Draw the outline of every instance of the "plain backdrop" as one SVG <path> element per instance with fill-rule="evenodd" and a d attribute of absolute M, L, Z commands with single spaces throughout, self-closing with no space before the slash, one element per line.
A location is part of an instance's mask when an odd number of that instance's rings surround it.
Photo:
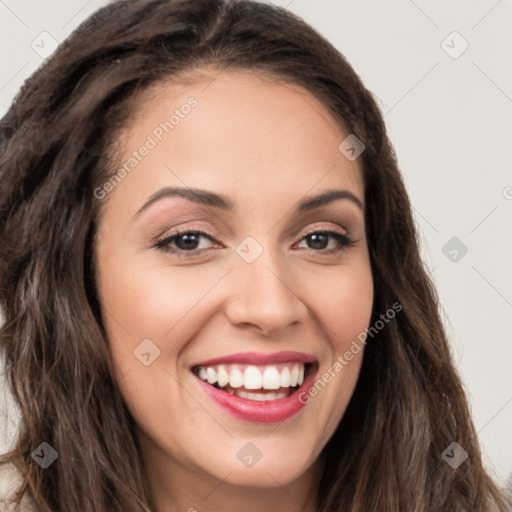
<path fill-rule="evenodd" d="M 371 1 L 361 0 L 274 0 L 275 4 L 283 6 L 302 17 L 324 35 L 345 55 L 379 102 L 412 200 L 425 260 L 437 285 L 456 362 L 466 386 L 487 466 L 502 483 L 512 472 L 512 244 L 511 237 L 512 191 L 512 23 L 512 1 L 504 0 L 427 2 L 418 0 Z M 89 0 L 0 0 L 0 116 L 4 115 L 20 86 L 43 61 L 52 46 L 66 38 L 82 20 L 108 2 Z M 17 426 L 17 410 L 10 399 L 5 384 L 0 381 L 0 428 L 0 451 L 4 451 L 11 445 Z"/>

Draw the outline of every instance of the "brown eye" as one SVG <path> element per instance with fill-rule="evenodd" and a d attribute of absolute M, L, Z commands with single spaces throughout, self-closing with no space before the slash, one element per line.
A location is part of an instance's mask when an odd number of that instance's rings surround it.
<path fill-rule="evenodd" d="M 303 237 L 302 241 L 307 241 L 308 246 L 307 248 L 317 251 L 325 251 L 327 248 L 327 252 L 340 250 L 348 246 L 352 246 L 354 243 L 347 235 L 336 232 L 338 231 L 318 230 L 309 233 Z M 328 248 L 330 239 L 334 240 L 335 246 Z"/>
<path fill-rule="evenodd" d="M 179 249 L 184 250 L 197 249 L 199 242 L 200 235 L 196 233 L 186 233 L 174 237 L 174 242 Z"/>
<path fill-rule="evenodd" d="M 166 237 L 158 242 L 155 246 L 156 247 L 165 251 L 179 255 L 180 252 L 187 253 L 193 253 L 208 249 L 211 247 L 200 247 L 202 238 L 213 241 L 212 237 L 201 231 L 189 231 L 191 230 L 175 233 Z"/>

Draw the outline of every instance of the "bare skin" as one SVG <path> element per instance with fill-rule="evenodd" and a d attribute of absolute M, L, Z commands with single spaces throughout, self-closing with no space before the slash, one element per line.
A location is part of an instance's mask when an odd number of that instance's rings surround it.
<path fill-rule="evenodd" d="M 364 225 L 364 188 L 360 163 L 346 158 L 337 147 L 347 136 L 319 100 L 298 86 L 270 83 L 248 72 L 227 73 L 186 84 L 161 85 L 146 98 L 121 139 L 120 165 L 151 136 L 157 143 L 105 197 L 95 246 L 98 290 L 116 375 L 123 397 L 134 418 L 157 511 L 240 512 L 315 512 L 316 491 L 322 467 L 320 453 L 341 420 L 356 385 L 364 350 L 360 350 L 341 371 L 333 372 L 333 364 L 369 324 L 373 300 L 373 283 Z M 202 360 L 248 351 L 266 354 L 289 350 L 310 353 L 318 359 L 318 379 L 331 368 L 331 381 L 295 415 L 279 423 L 250 422 L 230 416 L 208 397 L 190 368 Z M 165 187 L 199 188 L 227 196 L 235 205 L 230 211 L 197 203 L 181 197 L 164 197 L 137 213 L 154 193 Z M 345 197 L 299 214 L 294 211 L 298 202 L 332 189 L 349 191 L 363 206 Z M 155 128 L 192 97 L 198 101 L 160 141 L 154 134 Z M 193 250 L 179 239 L 157 248 L 156 241 L 169 237 L 176 230 L 204 231 Z M 161 353 L 147 366 L 133 354 L 145 339 L 158 349 Z M 247 468 L 236 455 L 250 441 L 261 452 L 261 460 Z M 306 235 L 319 228 L 348 236 L 354 244 L 346 246 L 330 235 L 319 240 Z M 250 264 L 236 250 L 249 235 L 255 241 L 246 246 L 250 254 L 263 250 Z"/>

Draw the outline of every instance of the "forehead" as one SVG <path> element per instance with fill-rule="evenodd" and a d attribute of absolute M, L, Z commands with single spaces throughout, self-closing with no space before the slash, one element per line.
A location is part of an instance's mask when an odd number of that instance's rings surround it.
<path fill-rule="evenodd" d="M 207 188 L 260 205 L 270 205 L 277 199 L 294 202 L 309 191 L 317 191 L 336 186 L 350 189 L 363 199 L 363 180 L 359 161 L 350 161 L 337 148 L 349 134 L 333 117 L 322 102 L 309 92 L 296 84 L 277 82 L 248 71 L 232 72 L 216 72 L 190 80 L 164 82 L 150 88 L 139 97 L 125 129 L 118 139 L 117 165 L 121 166 L 133 158 L 139 158 L 118 188 L 139 202 L 162 186 L 183 186 Z M 151 147 L 142 158 L 132 156 L 144 146 Z"/>

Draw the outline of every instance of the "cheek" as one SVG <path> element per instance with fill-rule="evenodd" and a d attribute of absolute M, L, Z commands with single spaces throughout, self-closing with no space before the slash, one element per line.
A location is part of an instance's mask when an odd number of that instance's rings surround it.
<path fill-rule="evenodd" d="M 323 346 L 320 368 L 312 384 L 300 397 L 308 411 L 308 421 L 304 431 L 313 447 L 312 453 L 318 454 L 334 433 L 340 422 L 351 399 L 358 380 L 365 347 L 356 337 L 368 327 L 373 304 L 373 282 L 370 264 L 363 263 L 340 267 L 338 272 L 315 276 L 316 286 L 309 291 L 310 309 L 314 313 L 322 330 L 321 337 L 327 342 Z"/>
<path fill-rule="evenodd" d="M 179 340 L 188 340 L 200 326 L 195 315 L 201 309 L 200 304 L 202 300 L 224 273 L 221 269 L 202 269 L 198 267 L 180 267 L 170 268 L 161 264 L 147 263 L 142 256 L 129 258 L 103 258 L 98 270 L 98 291 L 103 311 L 104 324 L 109 336 L 111 354 L 117 375 L 123 375 L 139 362 L 134 359 L 134 352 L 144 339 L 150 339 L 160 351 L 160 355 L 156 362 L 160 363 L 166 358 L 168 363 L 178 356 L 182 347 Z"/>
<path fill-rule="evenodd" d="M 362 259 L 355 264 L 340 268 L 338 272 L 325 273 L 324 277 L 320 273 L 315 276 L 315 285 L 311 287 L 309 292 L 311 309 L 315 311 L 325 330 L 325 335 L 329 338 L 337 353 L 341 351 L 368 326 L 371 316 L 374 295 L 372 274 L 369 261 Z"/>
<path fill-rule="evenodd" d="M 146 330 L 146 335 L 162 336 L 181 318 L 185 315 L 204 293 L 207 283 L 197 279 L 186 272 L 175 272 L 171 274 L 163 268 L 150 268 L 134 265 L 124 267 L 122 263 L 113 268 L 104 281 L 102 288 L 102 303 L 106 309 L 117 313 L 117 320 L 125 326 L 139 332 Z"/>
<path fill-rule="evenodd" d="M 171 269 L 161 265 L 147 264 L 136 257 L 103 259 L 104 262 L 116 261 L 115 265 L 106 262 L 99 271 L 98 290 L 103 311 L 104 322 L 109 341 L 110 355 L 116 379 L 128 408 L 139 424 L 149 428 L 159 423 L 172 424 L 172 410 L 167 407 L 163 398 L 173 396 L 173 406 L 180 409 L 180 389 L 175 377 L 180 353 L 199 325 L 193 321 L 194 307 L 218 278 L 190 269 Z M 148 353 L 149 365 L 145 365 L 143 356 Z"/>
<path fill-rule="evenodd" d="M 364 344 L 358 340 L 358 336 L 368 327 L 371 317 L 374 293 L 371 267 L 368 258 L 360 258 L 352 264 L 340 267 L 338 272 L 315 276 L 316 286 L 310 290 L 310 309 L 314 311 L 323 330 L 323 337 L 328 341 L 320 369 L 315 381 L 308 391 L 309 397 L 303 396 L 313 410 L 309 427 L 314 437 L 319 432 L 323 433 L 315 441 L 319 450 L 335 431 L 351 398 L 357 382 L 364 352 Z"/>
<path fill-rule="evenodd" d="M 177 269 L 173 271 L 163 266 L 150 266 L 140 258 L 135 257 L 132 261 L 119 260 L 103 272 L 100 289 L 102 304 L 128 331 L 132 330 L 147 336 L 162 337 L 167 332 L 182 318 L 204 294 L 208 287 L 208 279 L 201 279 L 202 275 L 198 275 L 197 269 Z"/>

